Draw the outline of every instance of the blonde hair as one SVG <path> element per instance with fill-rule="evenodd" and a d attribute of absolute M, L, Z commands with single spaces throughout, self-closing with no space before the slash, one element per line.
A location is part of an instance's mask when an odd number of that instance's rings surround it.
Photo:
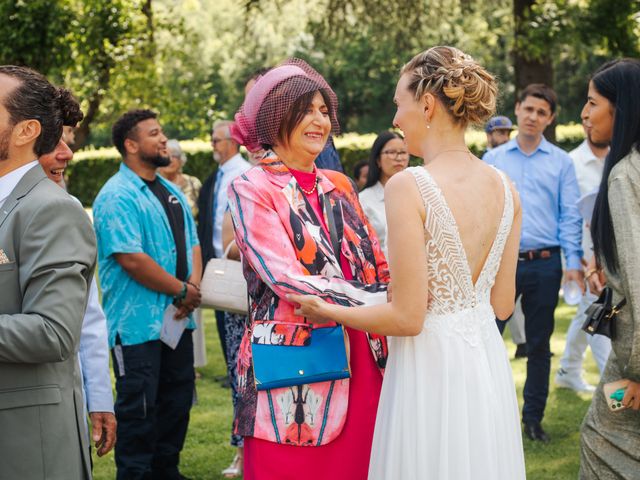
<path fill-rule="evenodd" d="M 402 68 L 401 75 L 407 74 L 411 75 L 408 87 L 414 94 L 416 100 L 422 98 L 425 93 L 429 92 L 435 95 L 448 110 L 455 122 L 465 126 L 469 124 L 481 124 L 494 114 L 496 105 L 497 85 L 494 77 L 480 65 L 470 56 L 456 48 L 448 46 L 436 46 L 418 54 Z"/>

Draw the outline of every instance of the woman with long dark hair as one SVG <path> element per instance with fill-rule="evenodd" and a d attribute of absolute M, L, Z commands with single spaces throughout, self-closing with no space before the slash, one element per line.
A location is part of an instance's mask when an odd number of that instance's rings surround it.
<path fill-rule="evenodd" d="M 382 249 L 386 252 L 386 234 L 387 226 L 384 199 L 384 186 L 391 177 L 407 168 L 409 161 L 409 154 L 404 139 L 398 132 L 384 131 L 378 135 L 372 146 L 369 159 L 367 180 L 363 189 L 360 193 L 359 199 L 363 209 L 375 231 L 380 241 Z"/>
<path fill-rule="evenodd" d="M 627 303 L 618 314 L 616 320 L 616 334 L 612 342 L 612 351 L 582 427 L 581 462 L 580 479 L 627 478 L 637 478 L 640 467 L 640 153 L 640 60 L 624 59 L 607 63 L 598 70 L 589 84 L 588 100 L 581 115 L 593 141 L 611 141 L 610 151 L 605 161 L 603 176 L 595 207 L 591 226 L 595 255 L 613 292 L 614 305 L 626 297 Z M 623 379 L 628 380 L 622 403 L 627 408 L 617 411 L 610 411 L 602 385 Z"/>

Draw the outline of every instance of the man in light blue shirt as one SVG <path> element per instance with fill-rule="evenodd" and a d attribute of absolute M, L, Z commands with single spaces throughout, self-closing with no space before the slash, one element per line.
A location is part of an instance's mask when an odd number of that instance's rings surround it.
<path fill-rule="evenodd" d="M 98 263 L 116 382 L 117 441 L 115 451 L 118 480 L 150 478 L 177 479 L 183 478 L 178 469 L 179 456 L 185 440 L 193 398 L 194 380 L 192 330 L 196 325 L 189 314 L 200 305 L 201 256 L 195 226 L 188 203 L 179 188 L 156 174 L 157 167 L 168 165 L 167 140 L 154 112 L 147 110 L 133 110 L 124 114 L 112 127 L 113 142 L 123 157 L 119 172 L 109 179 L 99 193 L 94 204 L 94 225 L 98 241 Z M 167 321 L 186 321 L 186 327 L 175 348 L 161 343 L 160 334 L 165 312 L 173 304 L 176 309 L 174 317 Z"/>
<path fill-rule="evenodd" d="M 486 153 L 482 159 L 507 173 L 520 195 L 523 217 L 519 259 L 516 277 L 516 295 L 522 297 L 527 347 L 527 377 L 524 389 L 523 421 L 525 434 L 533 440 L 548 442 L 548 438 L 541 425 L 548 395 L 550 366 L 550 340 L 554 326 L 554 311 L 558 301 L 558 294 L 562 278 L 561 249 L 566 259 L 565 282 L 574 281 L 584 290 L 584 276 L 581 262 L 583 254 L 581 246 L 581 218 L 576 204 L 580 194 L 572 161 L 568 154 L 546 140 L 543 135 L 545 128 L 553 122 L 557 101 L 556 93 L 548 86 L 541 84 L 531 84 L 521 92 L 515 110 L 518 126 L 518 134 L 516 138 Z M 505 321 L 497 321 L 500 331 L 504 329 Z"/>

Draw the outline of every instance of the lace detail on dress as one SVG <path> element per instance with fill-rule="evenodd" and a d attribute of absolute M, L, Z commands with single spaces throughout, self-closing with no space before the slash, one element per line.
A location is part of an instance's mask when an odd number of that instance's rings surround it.
<path fill-rule="evenodd" d="M 424 167 L 413 167 L 406 169 L 413 174 L 424 202 L 426 215 L 424 229 L 425 227 L 426 244 L 429 279 L 429 305 L 428 314 L 437 315 L 448 314 L 476 307 L 480 303 L 488 303 L 506 240 L 510 231 L 513 218 L 513 207 L 511 193 L 504 174 L 500 173 L 505 191 L 505 199 L 503 212 L 496 237 L 475 286 L 474 287 L 465 252 L 456 222 L 439 187 Z"/>

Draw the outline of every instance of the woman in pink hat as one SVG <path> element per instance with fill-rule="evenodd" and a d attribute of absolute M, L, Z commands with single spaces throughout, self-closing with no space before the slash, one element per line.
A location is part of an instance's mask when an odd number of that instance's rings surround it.
<path fill-rule="evenodd" d="M 291 59 L 260 77 L 237 114 L 232 136 L 251 151 L 262 148 L 267 152 L 258 165 L 232 182 L 229 194 L 237 244 L 242 254 L 244 272 L 248 284 L 250 317 L 241 346 L 238 363 L 240 388 L 235 430 L 245 437 L 244 479 L 366 479 L 377 406 L 387 354 L 386 338 L 347 328 L 346 350 L 350 365 L 350 377 L 257 391 L 253 350 L 256 345 L 304 347 L 313 343 L 315 326 L 294 312 L 294 305 L 286 300 L 286 294 L 307 292 L 342 305 L 363 305 L 387 302 L 388 268 L 377 238 L 362 210 L 354 184 L 341 173 L 316 169 L 314 162 L 330 135 L 338 132 L 336 96 L 324 79 L 304 61 Z"/>

